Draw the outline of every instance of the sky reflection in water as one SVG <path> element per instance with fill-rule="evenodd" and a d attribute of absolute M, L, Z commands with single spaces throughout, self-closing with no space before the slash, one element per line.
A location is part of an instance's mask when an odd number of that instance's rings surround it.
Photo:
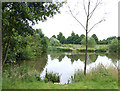
<path fill-rule="evenodd" d="M 59 58 L 55 57 L 57 58 L 51 58 L 51 55 L 48 55 L 48 60 L 46 65 L 44 69 L 41 73 L 40 75 L 43 79 L 44 78 L 46 70 L 46 68 L 48 72 L 59 73 L 60 77 L 60 83 L 64 83 L 63 84 L 68 82 L 69 79 L 71 83 L 71 76 L 74 76 L 74 73 L 79 70 L 84 70 L 84 61 L 81 61 L 79 58 L 77 61 L 73 61 L 73 63 L 69 57 L 68 59 L 68 55 L 70 55 L 74 60 L 74 56 L 73 58 L 72 53 L 63 53 L 66 55 L 61 59 L 63 60 L 59 61 Z M 88 55 L 87 71 L 88 72 L 93 68 L 94 68 L 100 64 L 103 64 L 105 68 L 106 67 L 107 67 L 111 65 L 111 66 L 116 67 L 116 65 L 119 63 L 117 62 L 113 63 L 111 59 L 106 56 L 103 56 L 97 55 L 97 57 L 96 61 L 93 62 L 90 58 L 90 55 Z"/>

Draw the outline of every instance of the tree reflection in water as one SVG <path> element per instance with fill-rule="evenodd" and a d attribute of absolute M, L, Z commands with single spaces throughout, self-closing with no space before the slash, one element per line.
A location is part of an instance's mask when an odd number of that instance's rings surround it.
<path fill-rule="evenodd" d="M 44 76 L 45 74 L 45 69 L 48 69 L 48 73 L 50 70 L 50 72 L 57 73 L 61 74 L 60 82 L 64 82 L 63 83 L 70 79 L 70 77 L 74 75 L 75 71 L 79 70 L 83 70 L 84 69 L 84 65 L 85 55 L 84 53 L 80 53 L 64 52 L 59 52 L 55 51 L 57 52 L 52 52 L 48 53 L 48 60 L 46 66 L 45 66 L 43 71 L 41 72 L 41 76 Z M 92 68 L 96 67 L 99 63 L 101 63 L 106 67 L 110 66 L 108 65 L 114 65 L 112 66 L 116 67 L 116 62 L 118 62 L 117 59 L 118 56 L 115 54 L 109 54 L 103 53 L 105 54 L 100 53 L 102 54 L 98 53 L 90 53 L 88 54 L 87 63 L 87 67 L 88 73 L 91 69 Z"/>

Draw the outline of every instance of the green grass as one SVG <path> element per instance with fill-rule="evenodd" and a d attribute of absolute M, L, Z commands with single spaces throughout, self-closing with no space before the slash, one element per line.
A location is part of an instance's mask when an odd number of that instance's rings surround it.
<path fill-rule="evenodd" d="M 118 89 L 118 73 L 117 69 L 116 69 L 112 67 L 107 68 L 109 69 L 105 69 L 103 65 L 101 65 L 96 68 L 92 69 L 86 76 L 84 76 L 82 71 L 77 71 L 75 75 L 76 75 L 73 80 L 73 83 L 71 84 L 61 85 L 63 84 L 54 84 L 51 82 L 46 83 L 42 80 L 38 80 L 37 78 L 38 78 L 40 73 L 34 70 L 35 69 L 28 70 L 27 71 L 25 67 L 23 70 L 23 67 L 17 67 L 17 69 L 15 68 L 16 69 L 11 69 L 7 71 L 3 72 L 2 87 L 4 89 Z"/>
<path fill-rule="evenodd" d="M 3 89 L 118 89 L 118 85 L 117 84 L 119 83 L 115 82 L 108 82 L 110 83 L 106 82 L 104 82 L 100 81 L 102 82 L 91 81 L 87 80 L 89 81 L 85 81 L 77 82 L 72 84 L 64 85 L 58 84 L 54 84 L 51 82 L 45 83 L 41 81 L 34 81 L 32 82 L 20 81 L 19 80 L 17 81 L 13 84 L 10 82 L 6 84 L 5 80 L 3 83 Z"/>

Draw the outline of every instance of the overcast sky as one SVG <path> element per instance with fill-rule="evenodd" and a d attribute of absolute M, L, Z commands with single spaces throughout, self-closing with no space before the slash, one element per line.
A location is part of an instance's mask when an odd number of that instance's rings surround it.
<path fill-rule="evenodd" d="M 79 0 L 67 0 L 67 4 L 60 8 L 61 14 L 57 14 L 52 18 L 48 18 L 47 21 L 43 22 L 40 21 L 39 23 L 32 27 L 35 29 L 37 29 L 41 28 L 43 33 L 46 34 L 44 35 L 50 38 L 53 35 L 58 35 L 61 31 L 63 34 L 66 38 L 71 35 L 72 30 L 73 31 L 77 34 L 82 35 L 80 34 L 85 34 L 85 31 L 78 22 L 74 19 L 70 13 L 68 8 L 67 6 L 69 5 L 73 13 L 77 18 L 83 25 L 85 25 L 86 17 L 85 19 L 85 14 L 83 6 L 83 3 Z M 97 35 L 99 40 L 106 39 L 107 37 L 114 36 L 118 36 L 118 1 L 120 0 L 102 0 L 102 4 L 97 8 L 91 19 L 89 23 L 90 24 L 89 28 L 91 28 L 95 23 L 104 18 L 106 21 L 103 22 L 99 24 L 95 27 L 92 30 L 89 34 L 90 37 L 92 34 L 96 34 Z M 91 3 L 91 11 L 94 6 L 94 3 L 95 2 Z M 76 16 L 76 13 L 79 11 L 78 15 Z M 97 0 L 93 0 L 95 1 Z"/>

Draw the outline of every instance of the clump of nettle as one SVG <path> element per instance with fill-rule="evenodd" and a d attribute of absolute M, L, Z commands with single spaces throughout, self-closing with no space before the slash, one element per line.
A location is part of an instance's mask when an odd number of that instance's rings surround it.
<path fill-rule="evenodd" d="M 44 80 L 45 83 L 50 82 L 54 82 L 52 83 L 58 82 L 59 84 L 60 80 L 60 75 L 57 73 L 50 72 L 48 73 L 46 68 L 46 72 Z"/>

